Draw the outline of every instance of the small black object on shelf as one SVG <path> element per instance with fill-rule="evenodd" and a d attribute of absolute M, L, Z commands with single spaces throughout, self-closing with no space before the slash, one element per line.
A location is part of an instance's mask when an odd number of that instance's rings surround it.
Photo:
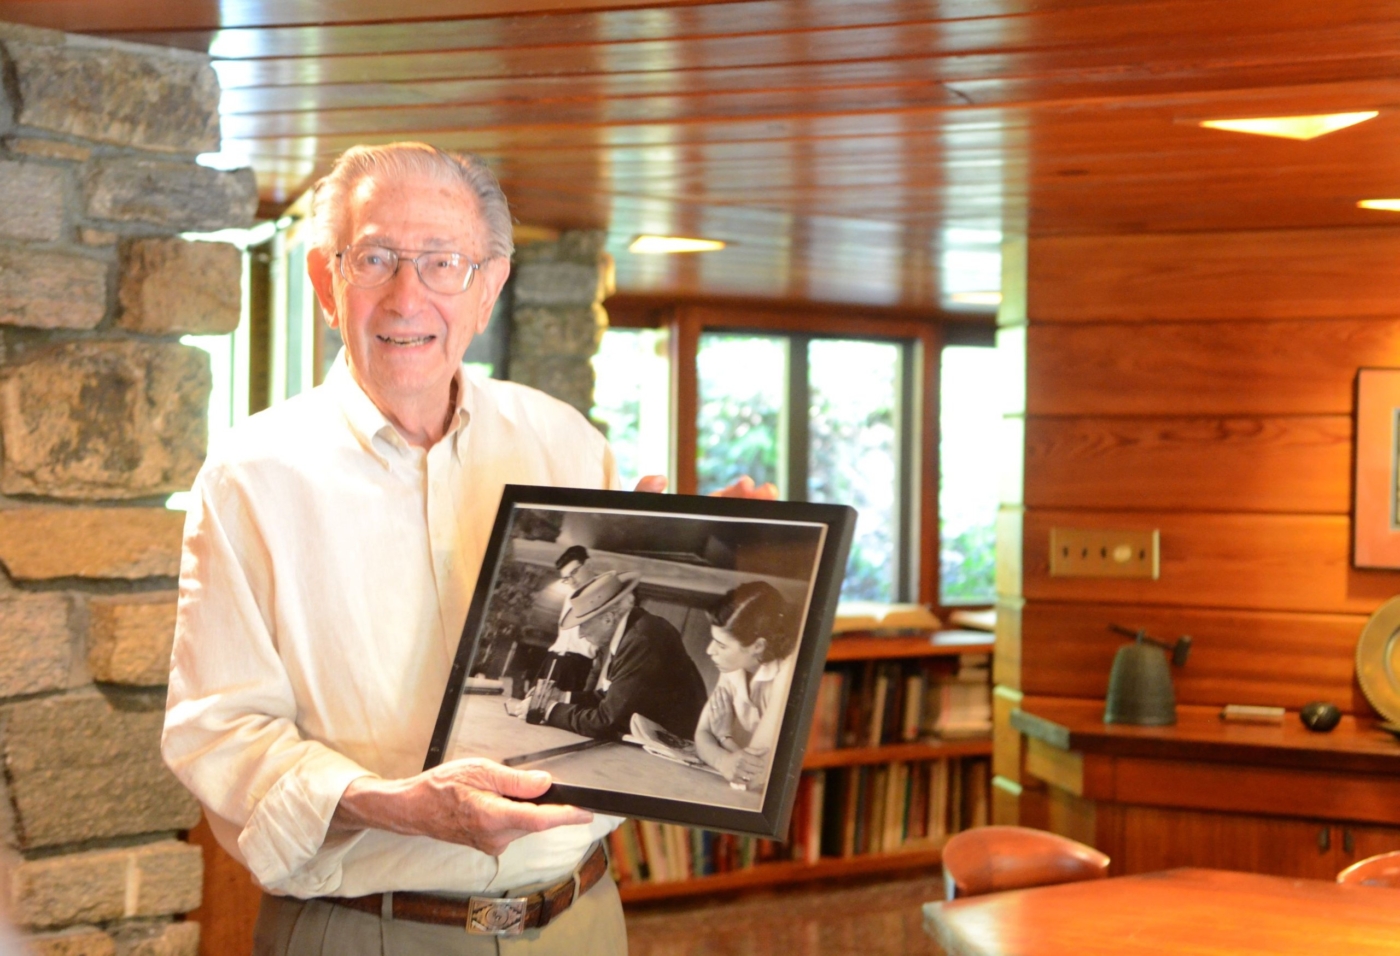
<path fill-rule="evenodd" d="M 1110 675 L 1105 704 L 1104 722 L 1110 724 L 1127 724 L 1147 726 L 1168 726 L 1176 723 L 1176 709 L 1170 669 L 1165 651 L 1170 651 L 1172 665 L 1180 667 L 1186 663 L 1193 639 L 1184 635 L 1172 644 L 1151 637 L 1142 629 L 1131 629 L 1111 623 L 1110 630 L 1134 638 L 1134 642 L 1118 649 Z"/>
<path fill-rule="evenodd" d="M 1299 714 L 1301 722 L 1310 730 L 1316 732 L 1329 732 L 1337 726 L 1342 716 L 1339 707 L 1329 702 L 1315 701 L 1304 705 Z"/>

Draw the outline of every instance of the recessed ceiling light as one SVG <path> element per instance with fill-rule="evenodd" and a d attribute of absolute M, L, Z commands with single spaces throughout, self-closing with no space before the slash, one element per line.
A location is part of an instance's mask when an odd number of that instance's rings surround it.
<path fill-rule="evenodd" d="M 1201 121 L 1199 125 L 1203 127 L 1237 132 L 1302 140 L 1308 140 L 1372 119 L 1378 115 L 1378 110 L 1342 113 L 1273 117 L 1207 120 Z"/>
<path fill-rule="evenodd" d="M 1400 212 L 1400 198 L 1381 198 L 1379 199 L 1367 199 L 1359 201 L 1356 205 L 1360 208 Z"/>
<path fill-rule="evenodd" d="M 630 252 L 642 254 L 687 253 L 719 250 L 726 247 L 726 243 L 722 241 L 697 238 L 651 235 L 638 235 L 628 248 Z"/>
<path fill-rule="evenodd" d="M 1002 294 L 997 291 L 971 291 L 952 293 L 948 298 L 954 303 L 974 305 L 999 305 L 1002 300 Z"/>

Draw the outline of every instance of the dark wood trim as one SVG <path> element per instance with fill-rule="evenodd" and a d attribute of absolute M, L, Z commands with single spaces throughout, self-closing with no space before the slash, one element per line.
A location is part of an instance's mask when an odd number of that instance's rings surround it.
<path fill-rule="evenodd" d="M 918 522 L 918 547 L 916 556 L 917 600 L 942 612 L 940 589 L 940 566 L 941 538 L 938 506 L 940 425 L 939 421 L 941 353 L 944 342 L 943 331 L 939 326 L 928 326 L 919 330 L 916 348 L 921 366 L 919 397 L 913 422 L 919 436 L 919 457 L 917 477 L 917 510 L 909 519 Z"/>
<path fill-rule="evenodd" d="M 675 427 L 672 450 L 672 471 L 676 492 L 680 494 L 696 494 L 698 490 L 696 453 L 697 445 L 698 383 L 696 361 L 701 326 L 688 308 L 676 308 L 672 314 L 669 328 L 672 377 L 672 398 L 673 420 Z"/>

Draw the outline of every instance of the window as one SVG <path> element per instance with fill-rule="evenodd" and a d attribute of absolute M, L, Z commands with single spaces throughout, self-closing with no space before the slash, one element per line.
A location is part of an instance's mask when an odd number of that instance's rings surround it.
<path fill-rule="evenodd" d="M 905 438 L 911 430 L 909 398 L 905 393 L 911 349 L 906 342 L 799 335 L 717 331 L 700 334 L 697 351 L 696 480 L 700 493 L 716 491 L 738 475 L 748 474 L 758 482 L 772 481 L 785 499 L 852 504 L 860 514 L 841 596 L 847 599 L 890 601 L 908 599 L 909 510 Z"/>
<path fill-rule="evenodd" d="M 1002 407 L 996 396 L 1003 394 L 1000 358 L 994 348 L 950 345 L 942 351 L 940 385 L 940 592 L 942 605 L 993 603 L 995 596 L 994 528 L 999 502 L 1001 471 L 998 440 L 1002 426 Z"/>
<path fill-rule="evenodd" d="M 670 479 L 671 436 L 670 367 L 666 330 L 649 328 L 610 328 L 604 333 L 599 350 L 592 361 L 596 379 L 592 417 L 606 426 L 609 441 L 615 454 L 623 489 L 632 489 L 643 475 L 664 474 Z"/>

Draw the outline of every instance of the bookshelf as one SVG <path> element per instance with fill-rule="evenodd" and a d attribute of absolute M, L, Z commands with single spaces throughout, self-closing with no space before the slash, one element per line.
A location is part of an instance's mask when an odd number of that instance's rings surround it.
<path fill-rule="evenodd" d="M 803 799 L 823 801 L 823 791 L 818 789 L 816 797 L 800 795 L 794 814 L 794 838 L 786 844 L 752 840 L 745 851 L 753 855 L 733 869 L 677 879 L 673 873 L 658 879 L 629 879 L 625 867 L 618 884 L 624 903 L 637 903 L 791 884 L 829 878 L 928 870 L 939 865 L 944 834 L 921 836 L 895 848 L 844 854 L 806 852 L 803 859 L 764 858 L 764 853 L 779 854 L 800 841 L 796 832 L 803 822 Z M 963 801 L 970 786 L 986 787 L 991 775 L 985 763 L 993 752 L 990 735 L 964 739 L 895 741 L 808 751 L 803 761 L 804 777 L 821 776 L 823 786 L 845 786 L 845 774 L 895 775 L 895 767 L 903 768 L 899 786 L 906 786 L 910 777 L 928 773 L 927 787 L 942 786 L 949 789 L 948 801 Z M 854 674 L 863 669 L 868 679 L 873 667 L 941 667 L 955 672 L 958 661 L 928 662 L 929 658 L 959 658 L 963 655 L 990 655 L 994 644 L 991 633 L 953 630 L 913 636 L 880 636 L 860 633 L 838 636 L 831 641 L 826 663 Z M 666 845 L 675 856 L 679 843 L 687 846 L 690 860 L 704 851 L 698 832 L 673 827 L 668 839 L 651 830 L 652 846 Z M 633 841 L 629 857 L 636 866 L 642 825 L 628 821 L 629 835 L 615 834 L 614 857 L 625 839 Z M 962 771 L 970 763 L 983 763 L 979 775 Z M 934 777 L 937 763 L 943 762 L 945 774 Z M 900 804 L 908 824 L 909 806 Z"/>

